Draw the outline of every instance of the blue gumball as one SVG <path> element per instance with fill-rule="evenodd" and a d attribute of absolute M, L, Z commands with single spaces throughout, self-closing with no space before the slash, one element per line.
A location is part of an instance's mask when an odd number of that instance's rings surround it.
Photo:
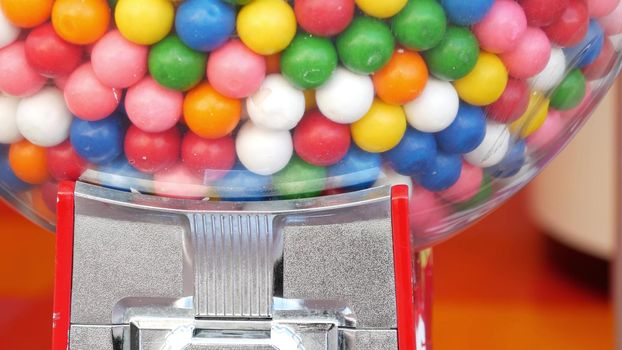
<path fill-rule="evenodd" d="M 605 35 L 603 30 L 599 23 L 595 20 L 591 20 L 589 24 L 588 32 L 580 43 L 572 47 L 564 49 L 564 52 L 571 65 L 578 67 L 584 67 L 594 62 L 600 54 L 604 45 Z"/>
<path fill-rule="evenodd" d="M 218 0 L 190 0 L 182 3 L 179 7 L 176 16 L 175 26 L 177 34 L 184 43 L 190 47 L 198 51 L 208 52 L 213 50 L 224 44 L 235 31 L 236 19 L 235 9 L 230 5 Z"/>
<path fill-rule="evenodd" d="M 342 188 L 348 191 L 353 191 L 365 189 L 371 187 L 376 181 L 380 175 L 382 164 L 381 156 L 379 154 L 366 152 L 355 145 L 352 145 L 343 159 L 338 163 L 327 168 L 328 184 L 328 189 Z"/>
<path fill-rule="evenodd" d="M 421 132 L 412 128 L 408 128 L 400 143 L 390 151 L 384 153 L 384 158 L 397 173 L 408 176 L 412 176 L 429 168 L 433 163 L 437 155 L 437 144 L 433 134 Z"/>
<path fill-rule="evenodd" d="M 11 168 L 9 163 L 7 151 L 3 146 L 0 150 L 0 187 L 2 187 L 6 190 L 16 193 L 27 191 L 31 188 L 31 185 L 19 179 L 15 174 Z"/>
<path fill-rule="evenodd" d="M 147 190 L 145 184 L 151 179 L 150 175 L 141 172 L 134 168 L 126 159 L 125 155 L 122 155 L 117 158 L 98 167 L 95 181 L 100 185 L 119 190 L 126 191 L 134 190 L 143 191 Z"/>
<path fill-rule="evenodd" d="M 482 20 L 490 10 L 495 0 L 441 0 L 441 3 L 450 21 L 454 24 L 464 26 L 470 26 Z"/>
<path fill-rule="evenodd" d="M 255 201 L 264 200 L 270 197 L 272 193 L 272 177 L 259 175 L 249 171 L 242 165 L 238 163 L 234 167 L 227 175 L 213 184 L 214 187 L 220 199 L 228 201 Z"/>
<path fill-rule="evenodd" d="M 414 178 L 421 186 L 430 191 L 437 192 L 447 189 L 457 182 L 461 174 L 462 168 L 462 160 L 460 155 L 441 153 L 438 154 L 433 163 L 426 171 L 414 176 Z"/>
<path fill-rule="evenodd" d="M 484 111 L 481 108 L 464 103 L 461 103 L 457 116 L 450 126 L 442 131 L 436 134 L 436 138 L 439 149 L 445 152 L 455 154 L 462 154 L 470 152 L 477 148 L 484 139 L 486 130 L 486 119 Z"/>
<path fill-rule="evenodd" d="M 525 162 L 526 145 L 524 140 L 518 140 L 512 147 L 508 152 L 502 161 L 498 164 L 492 167 L 486 169 L 485 171 L 494 177 L 501 178 L 505 178 L 513 176 L 517 174 L 522 168 Z"/>
<path fill-rule="evenodd" d="M 97 164 L 102 164 L 110 162 L 117 158 L 123 152 L 124 136 L 125 130 L 121 116 L 116 113 L 106 118 L 98 121 L 86 121 L 78 118 L 74 118 L 70 130 L 70 137 L 72 145 L 77 153 L 83 158 L 92 163 Z"/>

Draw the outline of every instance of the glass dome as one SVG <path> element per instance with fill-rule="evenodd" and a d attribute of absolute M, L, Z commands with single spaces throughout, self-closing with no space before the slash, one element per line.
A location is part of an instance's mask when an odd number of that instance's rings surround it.
<path fill-rule="evenodd" d="M 622 3 L 617 0 L 295 0 L 117 0 L 44 0 L 38 1 L 0 0 L 0 195 L 35 221 L 53 229 L 57 183 L 78 180 L 124 191 L 197 200 L 262 201 L 333 195 L 401 182 L 411 185 L 411 224 L 415 244 L 420 248 L 441 241 L 490 211 L 530 181 L 558 153 L 580 127 L 619 73 L 622 42 Z"/>

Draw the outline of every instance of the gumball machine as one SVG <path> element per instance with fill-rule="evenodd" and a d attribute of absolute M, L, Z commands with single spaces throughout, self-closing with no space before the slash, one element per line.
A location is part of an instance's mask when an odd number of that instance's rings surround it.
<path fill-rule="evenodd" d="M 300 349 L 313 350 L 430 349 L 432 247 L 488 213 L 530 181 L 555 156 L 581 126 L 619 72 L 622 43 L 622 5 L 619 0 L 182 0 L 0 0 L 0 196 L 32 219 L 57 233 L 57 254 L 53 349 L 137 350 L 142 349 Z"/>

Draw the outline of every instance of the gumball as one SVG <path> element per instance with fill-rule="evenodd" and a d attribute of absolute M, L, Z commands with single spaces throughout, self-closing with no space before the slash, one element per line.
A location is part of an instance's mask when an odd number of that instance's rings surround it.
<path fill-rule="evenodd" d="M 527 144 L 531 150 L 537 151 L 545 148 L 551 145 L 559 135 L 561 135 L 564 128 L 564 123 L 559 112 L 557 111 L 550 110 L 544 122 L 541 127 L 526 139 Z"/>
<path fill-rule="evenodd" d="M 246 108 L 250 118 L 255 125 L 269 129 L 280 130 L 289 130 L 294 128 L 301 119 L 305 111 L 305 100 L 304 93 L 293 86 L 282 76 L 274 73 L 266 78 L 257 92 L 246 100 Z"/>
<path fill-rule="evenodd" d="M 476 149 L 464 155 L 464 160 L 475 166 L 482 168 L 486 167 L 490 167 L 500 163 L 504 158 L 510 147 L 511 136 L 507 125 L 494 122 L 487 122 L 485 136 L 483 140 Z"/>
<path fill-rule="evenodd" d="M 480 168 L 463 161 L 462 168 L 459 179 L 453 185 L 439 193 L 442 198 L 450 202 L 457 203 L 463 203 L 472 199 L 477 195 L 481 188 L 484 178 L 483 170 Z"/>
<path fill-rule="evenodd" d="M 468 28 L 451 26 L 447 28 L 444 38 L 438 45 L 425 53 L 425 58 L 431 73 L 438 78 L 446 80 L 455 80 L 463 77 L 469 73 L 477 63 L 479 52 L 479 48 L 477 40 L 473 34 Z"/>
<path fill-rule="evenodd" d="M 126 156 L 130 164 L 143 173 L 154 174 L 174 165 L 179 160 L 181 139 L 179 130 L 175 127 L 163 132 L 157 133 L 147 133 L 134 126 L 130 126 L 126 133 L 124 147 Z"/>
<path fill-rule="evenodd" d="M 294 147 L 296 154 L 306 162 L 316 166 L 329 166 L 338 163 L 347 153 L 351 143 L 350 129 L 348 125 L 340 124 L 334 122 L 328 119 L 317 110 L 314 110 L 307 113 L 296 128 L 293 135 Z"/>
<path fill-rule="evenodd" d="M 151 178 L 148 174 L 142 173 L 129 164 L 124 154 L 122 155 L 112 161 L 99 166 L 93 181 L 104 186 L 123 191 L 138 190 L 146 192 L 153 192 Z M 87 178 L 88 171 L 82 176 Z"/>
<path fill-rule="evenodd" d="M 551 99 L 550 103 L 551 107 L 557 110 L 568 110 L 576 107 L 580 104 L 584 97 L 586 92 L 586 80 L 582 73 L 579 69 L 572 70 L 556 88 L 550 98 Z"/>
<path fill-rule="evenodd" d="M 346 69 L 339 67 L 335 71 L 330 79 L 316 90 L 316 99 L 318 107 L 322 113 L 328 118 L 338 123 L 347 124 L 355 122 L 364 116 L 369 110 L 374 100 L 374 88 L 372 80 L 369 76 L 356 74 Z"/>
<path fill-rule="evenodd" d="M 30 66 L 42 75 L 53 78 L 70 74 L 81 63 L 83 55 L 83 51 L 81 47 L 67 42 L 58 36 L 51 24 L 44 24 L 32 30 L 28 35 L 25 42 L 25 51 L 26 57 Z"/>
<path fill-rule="evenodd" d="M 242 111 L 242 105 L 239 100 L 226 97 L 220 94 L 211 86 L 206 81 L 188 92 L 183 103 L 183 114 L 185 122 L 190 129 L 199 136 L 210 139 L 217 139 L 225 136 L 231 133 L 237 126 L 240 120 Z"/>
<path fill-rule="evenodd" d="M 384 153 L 383 157 L 388 163 L 397 173 L 408 176 L 412 176 L 425 170 L 432 165 L 437 155 L 437 144 L 433 134 L 423 133 L 412 128 L 408 128 L 405 133 L 399 144 L 389 151 Z"/>
<path fill-rule="evenodd" d="M 21 134 L 17 125 L 17 110 L 20 100 L 19 98 L 0 94 L 0 125 L 3 125 L 0 129 L 0 144 L 11 144 L 19 141 L 24 138 Z"/>
<path fill-rule="evenodd" d="M 206 52 L 211 51 L 223 45 L 235 31 L 235 9 L 230 5 L 226 4 L 219 0 L 189 0 L 184 2 L 178 7 L 175 20 L 175 27 L 177 34 L 184 43 L 194 50 Z"/>
<path fill-rule="evenodd" d="M 159 196 L 176 198 L 197 199 L 201 199 L 207 197 L 208 189 L 203 183 L 202 178 L 195 172 L 182 163 L 179 163 L 171 167 L 161 170 L 154 174 L 153 181 L 154 193 Z"/>
<path fill-rule="evenodd" d="M 398 49 L 393 56 L 387 65 L 373 75 L 373 80 L 375 88 L 377 94 L 384 102 L 401 105 L 413 100 L 421 94 L 428 80 L 428 72 L 426 64 L 422 57 L 417 53 Z"/>
<path fill-rule="evenodd" d="M 118 29 L 125 38 L 137 44 L 144 45 L 151 45 L 157 43 L 168 35 L 173 26 L 175 15 L 175 11 L 173 3 L 169 0 L 118 0 L 115 10 L 115 20 Z"/>
<path fill-rule="evenodd" d="M 283 170 L 274 175 L 274 188 L 279 196 L 288 199 L 293 199 L 319 196 L 325 187 L 326 175 L 326 169 L 319 166 L 312 165 L 299 158 L 294 156 Z"/>
<path fill-rule="evenodd" d="M 504 53 L 500 55 L 503 62 L 512 77 L 519 79 L 524 79 L 532 77 L 541 72 L 546 66 L 550 58 L 552 49 L 551 44 L 544 32 L 540 28 L 529 27 L 518 42 L 513 50 Z"/>
<path fill-rule="evenodd" d="M 377 71 L 387 64 L 391 58 L 395 47 L 395 40 L 388 26 L 382 21 L 367 17 L 357 17 L 352 22 L 348 28 L 338 36 L 336 43 L 340 59 L 344 66 L 355 72 L 363 74 L 369 74 Z"/>
<path fill-rule="evenodd" d="M 136 44 L 124 38 L 118 30 L 114 30 L 109 32 L 100 40 L 95 45 L 91 54 L 91 60 L 94 72 L 100 82 L 104 85 L 115 88 L 127 88 L 135 84 L 143 78 L 147 71 L 147 60 L 149 49 L 145 46 Z"/>
<path fill-rule="evenodd" d="M 460 156 L 439 152 L 430 166 L 414 176 L 415 181 L 424 188 L 430 191 L 437 192 L 445 190 L 449 188 L 459 180 L 462 168 L 462 161 Z"/>
<path fill-rule="evenodd" d="M 420 131 L 429 133 L 438 132 L 448 127 L 454 120 L 458 112 L 459 106 L 459 98 L 455 89 L 451 83 L 431 78 L 430 78 L 427 83 L 425 88 L 421 95 L 412 101 L 404 105 L 404 109 L 406 113 L 408 122 L 411 126 Z"/>
<path fill-rule="evenodd" d="M 63 76 L 54 78 L 53 81 L 54 86 L 55 86 L 60 89 L 63 90 L 65 89 L 66 83 L 69 77 L 68 74 L 67 76 Z"/>
<path fill-rule="evenodd" d="M 485 52 L 481 52 L 474 68 L 465 76 L 455 81 L 454 85 L 458 94 L 462 100 L 473 105 L 482 106 L 488 105 L 493 103 L 499 99 L 505 90 L 508 80 L 508 73 L 503 63 L 499 57 L 494 54 Z"/>
<path fill-rule="evenodd" d="M 472 0 L 468 1 L 458 0 L 439 0 L 445 10 L 450 21 L 456 25 L 467 26 L 477 23 L 483 19 L 489 12 L 495 0 Z"/>
<path fill-rule="evenodd" d="M 594 80 L 602 78 L 606 76 L 611 70 L 616 60 L 615 61 L 616 52 L 610 39 L 606 37 L 601 52 L 594 62 L 582 68 L 583 73 L 585 77 L 589 80 Z"/>
<path fill-rule="evenodd" d="M 277 53 L 265 56 L 264 56 L 266 64 L 266 73 L 268 74 L 272 74 L 281 73 L 280 62 L 281 57 L 280 53 Z"/>
<path fill-rule="evenodd" d="M 433 234 L 437 226 L 441 224 L 450 213 L 445 203 L 438 198 L 436 194 L 423 188 L 416 187 L 412 191 L 409 209 L 409 215 L 411 230 L 415 240 L 420 239 L 426 239 L 429 234 Z"/>
<path fill-rule="evenodd" d="M 26 183 L 34 185 L 39 185 L 48 180 L 50 176 L 47 169 L 47 162 L 46 149 L 35 145 L 26 140 L 22 140 L 10 146 L 8 157 L 10 166 L 13 172 L 17 178 Z"/>
<path fill-rule="evenodd" d="M 371 0 L 356 0 L 356 3 L 361 10 L 368 15 L 379 18 L 385 18 L 392 17 L 404 8 L 409 0 L 387 0 L 383 1 Z"/>
<path fill-rule="evenodd" d="M 12 43 L 18 38 L 20 33 L 20 29 L 12 24 L 9 20 L 5 15 L 1 7 L 0 8 L 0 49 L 7 46 Z"/>
<path fill-rule="evenodd" d="M 0 4 L 2 11 L 6 17 L 13 25 L 24 28 L 33 28 L 47 21 L 50 17 L 54 0 L 1 0 Z"/>
<path fill-rule="evenodd" d="M 234 166 L 236 159 L 235 142 L 231 136 L 226 136 L 219 139 L 204 139 L 191 132 L 187 132 L 183 139 L 181 147 L 181 157 L 185 165 L 196 172 L 202 175 L 204 179 L 210 181 L 221 178 L 227 174 Z"/>
<path fill-rule="evenodd" d="M 338 65 L 338 59 L 337 52 L 331 41 L 325 38 L 316 37 L 306 34 L 298 34 L 287 49 L 283 53 L 281 57 L 281 68 L 283 76 L 291 83 L 300 88 L 304 89 L 315 88 L 325 83 L 330 77 Z"/>
<path fill-rule="evenodd" d="M 387 186 L 391 187 L 399 185 L 406 185 L 409 189 L 409 194 L 412 190 L 413 186 L 413 179 L 409 176 L 403 175 L 396 172 L 392 169 L 388 167 L 385 167 L 376 181 L 373 185 L 373 187 L 382 187 Z"/>
<path fill-rule="evenodd" d="M 260 175 L 253 173 L 244 168 L 241 164 L 237 164 L 225 177 L 214 184 L 214 187 L 220 199 L 230 201 L 253 201 L 265 199 L 272 195 L 272 177 Z"/>
<path fill-rule="evenodd" d="M 17 41 L 10 45 L 0 49 L 0 91 L 13 96 L 22 97 L 34 94 L 42 88 L 46 82 L 46 79 L 30 66 L 26 58 L 24 41 Z"/>
<path fill-rule="evenodd" d="M 128 89 L 125 99 L 125 107 L 128 117 L 133 124 L 143 131 L 156 133 L 165 131 L 175 126 L 181 117 L 184 99 L 183 93 L 168 89 L 160 85 L 151 77 L 146 77 L 137 84 Z"/>
<path fill-rule="evenodd" d="M 605 31 L 607 35 L 614 35 L 622 33 L 622 21 L 620 21 L 622 14 L 622 1 L 619 1 L 617 7 L 605 16 L 599 18 L 598 20 L 601 25 Z"/>
<path fill-rule="evenodd" d="M 590 17 L 597 18 L 605 16 L 613 12 L 620 3 L 620 0 L 586 0 Z"/>
<path fill-rule="evenodd" d="M 474 150 L 483 141 L 486 130 L 486 116 L 481 108 L 463 103 L 461 103 L 457 116 L 449 127 L 436 134 L 436 138 L 439 148 L 446 153 L 457 154 L 467 153 Z"/>
<path fill-rule="evenodd" d="M 282 0 L 256 0 L 242 7 L 237 18 L 237 32 L 240 38 L 247 46 L 258 54 L 269 55 L 280 52 L 288 46 L 295 36 L 297 26 L 296 17 L 294 11 L 286 1 Z"/>
<path fill-rule="evenodd" d="M 579 67 L 584 67 L 594 62 L 600 54 L 604 45 L 604 40 L 605 38 L 603 29 L 600 26 L 596 20 L 590 21 L 587 33 L 580 43 L 572 47 L 564 49 L 564 53 L 568 59 L 573 61 Z"/>
<path fill-rule="evenodd" d="M 21 100 L 16 111 L 17 126 L 21 134 L 33 144 L 43 147 L 51 147 L 59 144 L 66 140 L 69 135 L 69 129 L 73 118 L 65 104 L 62 92 L 54 87 L 46 87 L 34 95 Z"/>
<path fill-rule="evenodd" d="M 77 181 L 87 168 L 88 164 L 84 159 L 80 157 L 73 147 L 69 140 L 47 150 L 47 161 L 48 170 L 53 179 L 57 181 Z"/>
<path fill-rule="evenodd" d="M 305 111 L 309 111 L 317 108 L 316 95 L 316 94 L 315 90 L 306 90 L 304 91 L 305 101 Z"/>
<path fill-rule="evenodd" d="M 260 127 L 255 125 L 250 121 L 243 125 L 237 135 L 236 144 L 237 155 L 242 164 L 249 170 L 254 173 L 261 175 L 272 175 L 283 169 L 289 162 L 293 154 L 293 142 L 289 131 L 283 130 L 273 130 Z"/>
<path fill-rule="evenodd" d="M 367 152 L 362 150 L 355 145 L 352 145 L 343 159 L 336 164 L 327 168 L 327 188 L 331 189 L 342 188 L 348 191 L 354 191 L 364 189 L 372 186 L 379 176 L 382 167 L 380 154 Z"/>
<path fill-rule="evenodd" d="M 544 69 L 541 72 L 529 79 L 529 83 L 533 89 L 543 92 L 547 92 L 557 86 L 562 80 L 566 71 L 566 58 L 563 50 L 559 48 L 553 48 L 548 62 Z"/>
<path fill-rule="evenodd" d="M 585 2 L 581 0 L 569 0 L 562 13 L 555 21 L 543 29 L 552 43 L 556 44 L 563 47 L 568 47 L 576 45 L 584 38 L 588 30 L 589 20 L 588 8 Z"/>
<path fill-rule="evenodd" d="M 502 161 L 498 164 L 492 167 L 486 169 L 486 172 L 490 174 L 494 177 L 501 178 L 507 178 L 516 175 L 523 167 L 525 163 L 525 158 L 526 146 L 524 140 L 517 140 L 511 147 Z"/>
<path fill-rule="evenodd" d="M 487 15 L 478 23 L 473 27 L 473 31 L 477 38 L 482 49 L 492 53 L 501 53 L 512 50 L 519 41 L 527 28 L 527 19 L 523 10 L 519 4 L 512 0 L 496 0 Z"/>
<path fill-rule="evenodd" d="M 32 185 L 23 181 L 17 177 L 10 165 L 7 153 L 7 151 L 0 147 L 0 188 L 4 187 L 10 189 L 16 193 L 24 192 L 30 189 Z"/>
<path fill-rule="evenodd" d="M 521 137 L 526 138 L 540 128 L 540 127 L 544 122 L 547 116 L 550 104 L 550 100 L 541 93 L 536 91 L 531 93 L 527 109 L 523 115 L 519 119 L 512 123 L 511 127 L 514 132 L 520 131 Z"/>
<path fill-rule="evenodd" d="M 474 208 L 487 202 L 491 198 L 493 193 L 493 189 L 491 185 L 491 180 L 490 176 L 484 173 L 482 182 L 480 187 L 476 194 L 469 200 L 465 202 L 459 203 L 454 203 L 454 207 L 459 211 L 468 210 Z"/>
<path fill-rule="evenodd" d="M 560 18 L 569 4 L 569 0 L 517 0 L 523 9 L 527 18 L 529 25 L 537 27 L 547 26 L 553 23 Z"/>
<path fill-rule="evenodd" d="M 77 154 L 84 159 L 92 163 L 99 164 L 104 164 L 112 161 L 118 157 L 123 151 L 124 126 L 119 115 L 114 114 L 104 119 L 96 121 L 88 121 L 75 118 L 71 124 L 70 135 L 71 143 Z"/>
<path fill-rule="evenodd" d="M 73 72 L 66 83 L 64 93 L 65 99 L 67 106 L 72 113 L 79 118 L 90 121 L 94 121 L 102 119 L 113 113 L 119 104 L 121 99 L 122 92 L 117 89 L 108 87 L 104 85 L 98 80 L 90 63 L 85 63 Z"/>
<path fill-rule="evenodd" d="M 297 20 L 300 26 L 307 32 L 314 35 L 329 37 L 341 33 L 351 22 L 353 18 L 355 9 L 355 4 L 354 0 L 298 0 L 294 2 L 294 9 Z"/>
<path fill-rule="evenodd" d="M 58 35 L 65 40 L 73 44 L 84 45 L 92 44 L 102 37 L 108 30 L 111 16 L 110 12 L 110 8 L 106 0 L 55 0 L 52 12 L 52 23 Z"/>
<path fill-rule="evenodd" d="M 390 105 L 376 99 L 368 113 L 362 118 L 351 125 L 352 137 L 354 141 L 360 148 L 369 152 L 379 153 L 388 151 L 398 145 L 405 133 L 407 126 L 406 116 L 404 111 L 401 106 Z"/>
<path fill-rule="evenodd" d="M 429 50 L 439 44 L 443 38 L 447 27 L 447 20 L 442 6 L 437 1 L 409 1 L 407 5 L 392 19 L 392 30 L 397 41 L 403 46 L 412 50 L 419 51 Z"/>
<path fill-rule="evenodd" d="M 529 87 L 524 80 L 509 79 L 504 91 L 498 100 L 492 104 L 486 107 L 486 113 L 488 118 L 502 123 L 512 122 L 519 118 L 526 111 L 529 100 Z"/>
<path fill-rule="evenodd" d="M 188 47 L 175 35 L 171 35 L 158 43 L 151 48 L 149 55 L 149 72 L 156 81 L 163 86 L 174 90 L 183 91 L 189 90 L 201 82 L 205 75 L 207 56 Z"/>
<path fill-rule="evenodd" d="M 211 85 L 220 93 L 228 97 L 240 99 L 248 97 L 257 91 L 266 76 L 266 61 L 262 56 L 255 53 L 247 47 L 240 41 L 236 39 L 232 39 L 224 45 L 212 52 L 209 57 L 207 68 L 207 77 Z"/>
<path fill-rule="evenodd" d="M 39 187 L 40 194 L 40 198 L 43 204 L 48 211 L 48 213 L 55 214 L 56 210 L 58 190 L 58 184 L 54 181 L 47 181 Z M 52 216 L 51 221 L 55 220 L 55 216 Z"/>

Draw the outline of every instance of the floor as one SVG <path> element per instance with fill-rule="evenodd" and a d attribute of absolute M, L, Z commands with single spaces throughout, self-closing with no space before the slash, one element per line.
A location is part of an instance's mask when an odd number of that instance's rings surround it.
<path fill-rule="evenodd" d="M 525 219 L 523 193 L 499 210 L 463 234 L 435 248 L 434 350 L 476 349 L 481 350 L 495 349 L 512 350 L 588 349 L 592 350 L 613 349 L 613 318 L 605 284 L 600 276 L 605 276 L 603 266 L 597 262 L 581 263 L 569 259 L 567 254 L 556 253 L 559 249 L 545 239 L 543 234 Z M 53 279 L 53 236 L 33 226 L 0 203 L 0 339 L 1 349 L 29 350 L 50 349 L 51 290 Z"/>

